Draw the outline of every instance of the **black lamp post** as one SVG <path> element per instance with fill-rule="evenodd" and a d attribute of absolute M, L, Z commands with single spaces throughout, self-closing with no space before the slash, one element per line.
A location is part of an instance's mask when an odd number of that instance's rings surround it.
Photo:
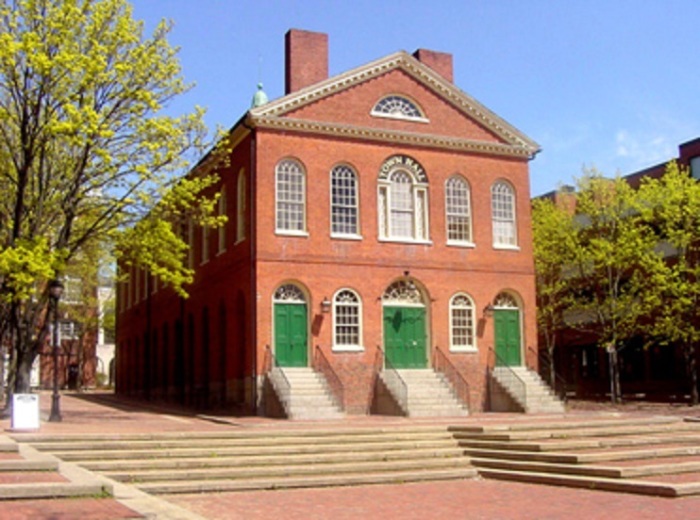
<path fill-rule="evenodd" d="M 53 362 L 53 389 L 51 407 L 49 422 L 61 422 L 59 386 L 58 379 L 58 363 L 59 347 L 58 312 L 58 303 L 62 295 L 64 287 L 60 280 L 54 279 L 49 284 L 49 296 L 53 313 L 53 336 L 52 340 Z"/>

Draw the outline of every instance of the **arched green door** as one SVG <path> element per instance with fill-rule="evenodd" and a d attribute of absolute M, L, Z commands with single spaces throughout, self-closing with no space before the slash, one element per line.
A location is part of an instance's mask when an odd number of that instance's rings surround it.
<path fill-rule="evenodd" d="M 384 306 L 384 339 L 386 359 L 393 368 L 423 368 L 427 367 L 426 342 L 425 307 L 406 307 Z"/>
<path fill-rule="evenodd" d="M 307 367 L 307 319 L 306 304 L 275 303 L 275 355 L 280 366 L 289 367 Z"/>
<path fill-rule="evenodd" d="M 521 366 L 521 346 L 519 309 L 496 309 L 494 313 L 495 348 L 497 355 L 496 364 L 504 364 L 508 366 Z"/>
<path fill-rule="evenodd" d="M 274 349 L 277 362 L 281 367 L 308 367 L 308 317 L 306 300 L 302 291 L 295 284 L 285 284 L 278 288 L 274 296 Z"/>

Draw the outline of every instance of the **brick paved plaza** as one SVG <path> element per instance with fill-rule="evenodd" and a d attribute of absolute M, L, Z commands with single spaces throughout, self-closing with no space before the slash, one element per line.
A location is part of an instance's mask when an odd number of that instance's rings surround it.
<path fill-rule="evenodd" d="M 668 499 L 627 494 L 480 479 L 470 480 L 405 484 L 188 495 L 169 495 L 160 499 L 164 504 L 180 506 L 182 516 L 174 516 L 166 507 L 156 518 L 260 519 L 276 518 L 295 519 L 433 519 L 569 519 L 573 518 L 602 519 L 700 519 L 700 497 Z M 90 394 L 83 396 L 64 395 L 62 399 L 63 423 L 42 423 L 38 433 L 143 433 L 212 431 L 238 429 L 288 429 L 302 424 L 256 418 L 212 417 L 193 416 L 170 409 L 153 408 L 149 409 L 103 394 Z M 150 518 L 113 498 L 94 498 L 0 501 L 0 519 L 73 519 L 104 520 L 134 518 Z M 651 407 L 626 406 L 614 411 L 603 405 L 594 410 L 576 406 L 566 417 L 578 421 L 590 416 L 591 420 L 601 415 L 630 416 L 644 414 L 698 415 L 693 408 L 657 406 Z M 458 422 L 462 424 L 535 421 L 543 417 L 505 414 L 478 414 Z M 343 421 L 343 426 L 406 425 L 408 419 L 360 417 Z M 48 394 L 41 394 L 42 416 L 46 416 L 50 399 Z M 3 419 L 2 424 L 6 434 L 11 433 L 9 421 Z"/>

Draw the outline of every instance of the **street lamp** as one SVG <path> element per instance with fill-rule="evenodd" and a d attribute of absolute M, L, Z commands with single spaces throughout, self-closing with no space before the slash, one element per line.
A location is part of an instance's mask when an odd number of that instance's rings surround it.
<path fill-rule="evenodd" d="M 51 407 L 49 422 L 61 422 L 59 386 L 58 379 L 58 363 L 59 347 L 58 312 L 58 303 L 63 293 L 64 287 L 60 280 L 55 279 L 50 281 L 48 289 L 53 315 L 53 336 L 52 340 L 53 358 L 53 389 Z"/>

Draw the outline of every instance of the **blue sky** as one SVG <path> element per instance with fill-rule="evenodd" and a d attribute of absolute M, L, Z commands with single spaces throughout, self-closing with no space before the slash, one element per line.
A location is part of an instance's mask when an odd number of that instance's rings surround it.
<path fill-rule="evenodd" d="M 284 95 L 284 35 L 290 27 L 328 33 L 331 76 L 399 50 L 429 49 L 453 53 L 456 85 L 541 144 L 542 151 L 531 163 L 531 194 L 538 195 L 580 176 L 584 167 L 595 167 L 606 175 L 625 174 L 676 157 L 679 144 L 700 136 L 700 93 L 697 80 L 700 66 L 697 32 L 700 4 L 697 0 L 356 0 L 352 1 L 312 0 L 132 0 L 135 18 L 144 19 L 149 30 L 163 17 L 175 23 L 169 42 L 178 46 L 185 79 L 195 83 L 195 88 L 170 109 L 181 112 L 196 104 L 207 107 L 207 124 L 229 127 L 249 108 L 257 81 L 261 80 L 270 99 Z"/>

